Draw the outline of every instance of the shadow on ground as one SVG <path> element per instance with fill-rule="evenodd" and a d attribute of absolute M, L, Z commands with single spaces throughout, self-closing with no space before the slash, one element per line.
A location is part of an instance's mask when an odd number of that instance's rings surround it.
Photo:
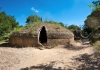
<path fill-rule="evenodd" d="M 76 58 L 75 57 L 71 60 L 75 60 L 77 62 L 74 64 L 80 64 L 76 66 L 78 67 L 70 66 L 72 67 L 65 67 L 64 69 L 61 67 L 55 68 L 52 66 L 54 66 L 56 62 L 52 62 L 49 64 L 43 65 L 45 64 L 41 64 L 37 66 L 33 66 L 19 69 L 21 70 L 100 70 L 100 58 L 93 56 L 96 54 L 87 55 L 89 54 L 84 54 L 80 55 L 80 56 Z M 67 68 L 68 69 L 66 69 L 66 68 Z"/>
<path fill-rule="evenodd" d="M 60 68 L 62 67 L 55 68 L 53 67 L 55 63 L 56 62 L 52 62 L 49 64 L 45 64 L 47 65 L 41 64 L 37 66 L 33 66 L 24 68 L 19 69 L 22 70 L 67 70 L 65 69 Z"/>
<path fill-rule="evenodd" d="M 69 50 L 80 50 L 84 48 L 87 48 L 85 47 L 79 46 L 75 46 L 71 44 L 67 45 L 66 45 L 63 47 Z"/>
<path fill-rule="evenodd" d="M 95 54 L 87 55 L 89 54 L 82 54 L 82 56 L 81 54 L 79 58 L 75 58 L 74 60 L 79 61 L 77 62 L 82 63 L 75 69 L 78 70 L 100 70 L 100 58 L 99 57 L 95 57 Z"/>
<path fill-rule="evenodd" d="M 1 42 L 0 47 L 5 47 L 16 48 L 21 48 L 23 47 L 15 45 L 11 45 L 8 43 L 2 43 Z"/>

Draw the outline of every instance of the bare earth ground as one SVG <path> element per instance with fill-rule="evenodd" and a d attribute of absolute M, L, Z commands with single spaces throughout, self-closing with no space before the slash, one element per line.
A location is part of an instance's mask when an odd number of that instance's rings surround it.
<path fill-rule="evenodd" d="M 100 70 L 100 60 L 94 57 L 96 56 L 92 55 L 94 54 L 94 48 L 89 44 L 84 44 L 84 45 L 80 43 L 73 43 L 73 45 L 66 46 L 62 45 L 60 45 L 54 48 L 50 49 L 46 49 L 42 50 L 36 49 L 32 47 L 22 48 L 14 48 L 1 46 L 0 49 L 0 70 Z"/>

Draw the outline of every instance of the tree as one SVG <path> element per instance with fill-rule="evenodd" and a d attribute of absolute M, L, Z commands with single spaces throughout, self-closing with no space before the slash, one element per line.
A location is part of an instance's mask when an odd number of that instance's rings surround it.
<path fill-rule="evenodd" d="M 95 1 L 91 2 L 94 4 L 89 4 L 88 6 L 94 11 L 100 10 L 100 0 Z"/>
<path fill-rule="evenodd" d="M 94 4 L 88 6 L 91 8 L 92 8 L 93 11 L 92 11 L 90 15 L 88 15 L 86 20 L 84 22 L 83 32 L 87 34 L 88 35 L 91 33 L 93 33 L 97 30 L 100 25 L 100 0 L 95 1 L 91 2 Z"/>
<path fill-rule="evenodd" d="M 61 22 L 59 22 L 57 23 L 64 27 L 64 24 Z"/>
<path fill-rule="evenodd" d="M 84 26 L 83 28 L 84 34 L 85 32 L 88 36 L 90 33 L 94 33 L 96 29 L 97 30 L 99 26 L 100 28 L 100 11 L 96 10 L 98 11 L 94 11 L 88 16 L 87 17 L 87 18 L 84 22 Z"/>
<path fill-rule="evenodd" d="M 14 16 L 7 15 L 4 11 L 1 11 L 0 14 L 0 40 L 4 39 L 4 37 L 2 37 L 6 35 L 4 34 L 10 33 L 13 29 L 14 31 L 14 28 L 18 26 L 19 23 L 15 21 L 17 20 L 14 18 Z"/>
<path fill-rule="evenodd" d="M 74 24 L 71 25 L 67 27 L 69 30 L 73 31 L 82 30 L 76 25 L 72 25 Z"/>
<path fill-rule="evenodd" d="M 37 22 L 42 22 L 42 18 L 41 18 L 37 15 L 32 15 L 28 16 L 28 18 L 26 19 L 26 23 L 30 23 Z"/>

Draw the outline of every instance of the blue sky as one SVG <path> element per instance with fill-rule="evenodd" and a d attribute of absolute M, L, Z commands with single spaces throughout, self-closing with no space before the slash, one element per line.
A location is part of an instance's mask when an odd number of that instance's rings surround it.
<path fill-rule="evenodd" d="M 84 21 L 89 14 L 90 14 L 92 10 L 88 7 L 88 4 L 92 4 L 92 1 L 96 1 L 94 0 L 0 0 L 0 7 L 2 7 L 2 10 L 6 12 L 9 15 L 11 15 L 15 17 L 16 19 L 20 24 L 21 25 L 25 25 L 26 19 L 29 15 L 33 15 L 36 14 L 40 16 L 44 20 L 48 19 L 49 20 L 53 20 L 58 22 L 62 22 L 66 25 L 69 25 L 74 24 L 80 26 L 80 25 L 84 25 Z"/>

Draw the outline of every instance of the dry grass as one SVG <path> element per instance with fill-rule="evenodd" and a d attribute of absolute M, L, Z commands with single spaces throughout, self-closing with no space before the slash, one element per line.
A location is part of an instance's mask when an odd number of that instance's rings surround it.
<path fill-rule="evenodd" d="M 100 41 L 98 41 L 93 44 L 93 45 L 97 51 L 100 51 Z"/>
<path fill-rule="evenodd" d="M 59 24 L 49 23 L 39 22 L 35 22 L 30 24 L 29 24 L 24 27 L 21 31 L 22 32 L 32 32 L 33 34 L 36 33 L 37 29 L 38 31 L 40 27 L 41 29 L 41 26 L 46 26 L 46 28 L 48 31 L 49 33 L 49 31 L 56 32 L 54 31 L 58 32 L 56 31 L 61 32 L 67 32 L 65 31 L 70 32 L 69 30 L 64 27 L 63 27 Z"/>

